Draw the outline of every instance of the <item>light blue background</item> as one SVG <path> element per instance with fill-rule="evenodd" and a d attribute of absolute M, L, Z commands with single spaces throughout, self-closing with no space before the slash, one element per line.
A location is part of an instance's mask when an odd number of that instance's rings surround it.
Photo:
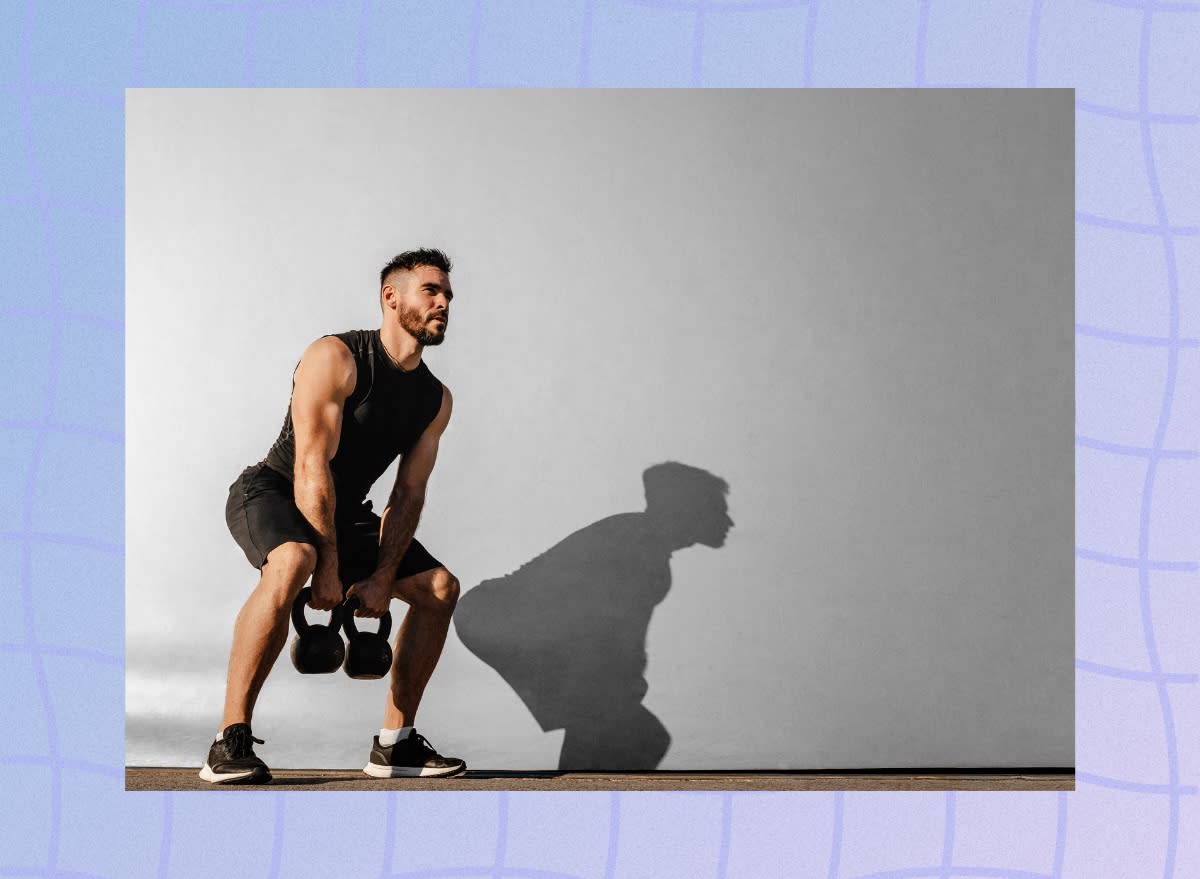
<path fill-rule="evenodd" d="M 1153 876 L 1190 876 L 1200 872 L 1197 796 L 1198 562 L 1196 517 L 1200 260 L 1200 87 L 1200 4 L 1191 0 L 1029 0 L 1019 3 L 619 0 L 529 3 L 110 2 L 85 15 L 79 3 L 28 2 L 0 6 L 0 202 L 4 229 L 2 468 L 0 499 L 0 637 L 6 709 L 0 717 L 0 876 L 314 875 L 328 872 L 332 840 L 354 838 L 344 864 L 380 876 Z M 982 85 L 1074 86 L 1077 90 L 1078 793 L 1070 794 L 455 794 L 317 797 L 300 794 L 126 794 L 122 766 L 122 420 L 122 146 L 124 86 L 325 85 L 520 85 L 841 86 Z"/>

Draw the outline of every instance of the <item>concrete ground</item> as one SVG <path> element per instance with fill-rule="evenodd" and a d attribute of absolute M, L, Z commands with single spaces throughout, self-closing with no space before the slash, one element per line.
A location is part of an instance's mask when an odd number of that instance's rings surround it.
<path fill-rule="evenodd" d="M 919 791 L 979 790 L 1029 791 L 1072 791 L 1076 788 L 1072 770 L 1014 772 L 1010 771 L 951 770 L 944 772 L 764 772 L 662 772 L 640 773 L 511 772 L 471 771 L 451 779 L 371 779 L 358 770 L 289 769 L 273 770 L 273 781 L 268 785 L 215 786 L 199 779 L 196 768 L 126 767 L 126 789 L 130 791 L 263 790 L 389 791 L 394 790 L 504 791 L 861 791 L 884 790 Z"/>

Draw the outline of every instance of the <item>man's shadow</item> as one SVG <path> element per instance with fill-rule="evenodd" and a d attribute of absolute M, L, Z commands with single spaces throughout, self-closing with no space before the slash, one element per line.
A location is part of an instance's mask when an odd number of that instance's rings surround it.
<path fill-rule="evenodd" d="M 565 729 L 558 770 L 644 770 L 657 768 L 672 741 L 664 725 L 644 705 L 647 630 L 653 610 L 671 588 L 670 556 L 674 551 L 697 544 L 720 548 L 733 524 L 728 515 L 725 481 L 701 469 L 667 461 L 643 472 L 647 510 L 610 516 L 575 532 L 510 575 L 482 582 L 462 595 L 453 616 L 458 634 L 466 648 L 494 669 L 512 686 L 544 730 Z"/>

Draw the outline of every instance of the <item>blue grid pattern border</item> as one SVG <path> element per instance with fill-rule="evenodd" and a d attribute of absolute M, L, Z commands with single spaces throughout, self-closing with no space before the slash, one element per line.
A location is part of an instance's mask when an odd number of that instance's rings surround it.
<path fill-rule="evenodd" d="M 7 710 L 0 721 L 0 876 L 192 876 L 220 871 L 276 877 L 352 868 L 380 877 L 574 877 L 823 875 L 831 878 L 1180 876 L 1200 874 L 1196 758 L 1200 649 L 1194 636 L 1200 556 L 1193 526 L 1200 451 L 1200 320 L 1194 307 L 1200 287 L 1200 3 L 1187 0 L 1009 0 L 960 5 L 946 0 L 576 0 L 572 2 L 233 0 L 120 0 L 96 6 L 27 0 L 1 6 L 0 203 L 6 234 L 2 315 L 7 325 L 0 432 L 5 464 L 0 502 L 0 587 L 8 613 L 0 626 Z M 131 795 L 123 791 L 122 629 L 123 519 L 123 88 L 152 86 L 759 87 L 1072 87 L 1077 95 L 1077 792 L 1070 794 L 447 794 L 346 798 L 256 793 L 220 802 L 177 794 Z M 325 859 L 308 844 L 316 826 L 359 839 L 354 857 Z M 69 610 L 86 601 L 96 606 L 86 627 Z"/>

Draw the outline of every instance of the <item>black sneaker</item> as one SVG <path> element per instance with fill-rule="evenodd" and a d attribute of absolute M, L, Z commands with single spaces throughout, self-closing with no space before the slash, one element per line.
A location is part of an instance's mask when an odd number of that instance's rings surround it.
<path fill-rule="evenodd" d="M 214 742 L 210 749 L 206 762 L 199 775 L 203 780 L 217 784 L 265 784 L 271 780 L 270 771 L 263 761 L 254 754 L 253 743 L 264 744 L 263 740 L 252 737 L 250 725 L 243 723 L 230 725 L 223 731 L 222 738 Z"/>
<path fill-rule="evenodd" d="M 368 763 L 363 770 L 367 775 L 377 778 L 416 777 L 446 777 L 461 774 L 466 769 L 464 760 L 440 756 L 424 737 L 418 734 L 414 728 L 407 737 L 388 747 L 381 746 L 378 736 L 374 737 L 373 746 Z"/>

